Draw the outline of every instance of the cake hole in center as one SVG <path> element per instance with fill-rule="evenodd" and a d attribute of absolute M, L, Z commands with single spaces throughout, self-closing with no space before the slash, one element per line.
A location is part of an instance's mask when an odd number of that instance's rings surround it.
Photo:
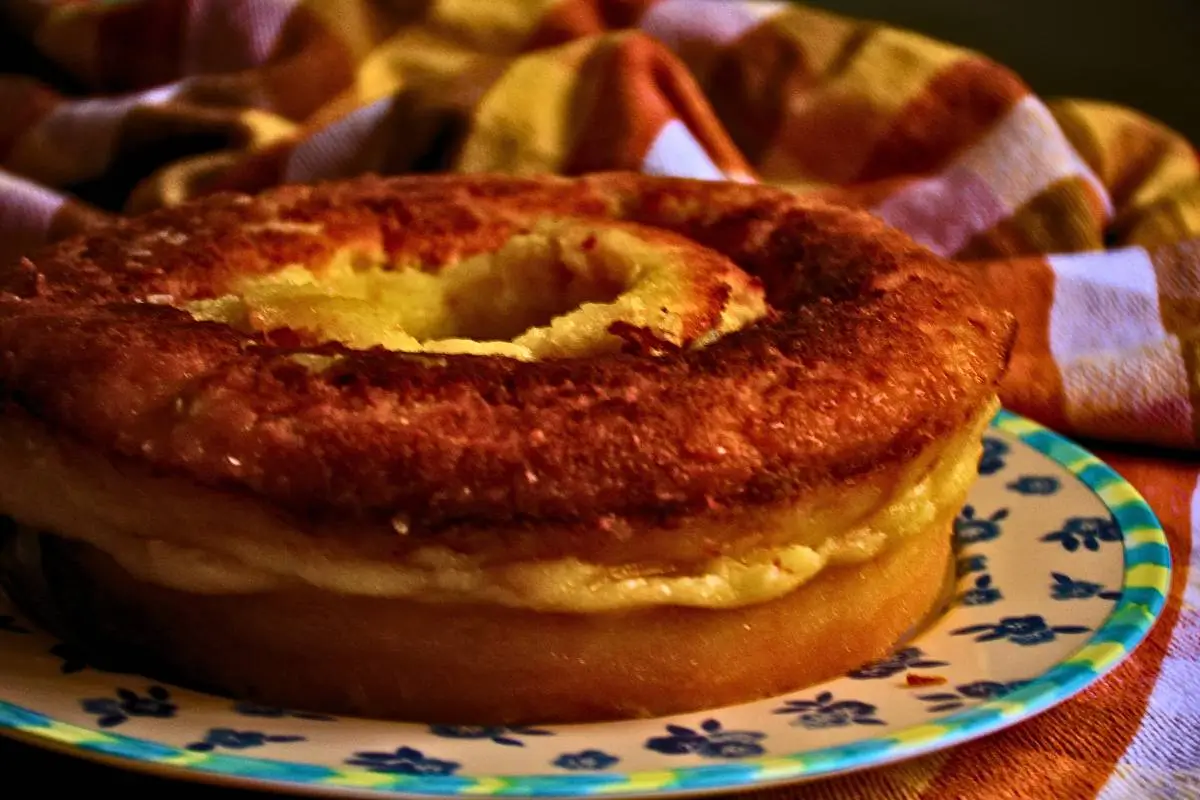
<path fill-rule="evenodd" d="M 218 321 L 247 332 L 266 332 L 286 328 L 306 333 L 321 341 L 336 341 L 358 350 L 379 346 L 394 350 L 489 353 L 536 359 L 541 354 L 520 341 L 529 336 L 539 341 L 568 318 L 573 338 L 579 341 L 590 317 L 609 319 L 600 310 L 613 305 L 635 282 L 647 259 L 646 247 L 629 247 L 628 234 L 576 225 L 545 226 L 511 238 L 496 251 L 475 255 L 437 269 L 383 262 L 382 258 L 346 249 L 321 267 L 291 265 L 267 274 L 239 278 L 219 297 L 188 302 L 183 307 L 198 319 Z M 608 322 L 587 333 L 601 345 Z"/>

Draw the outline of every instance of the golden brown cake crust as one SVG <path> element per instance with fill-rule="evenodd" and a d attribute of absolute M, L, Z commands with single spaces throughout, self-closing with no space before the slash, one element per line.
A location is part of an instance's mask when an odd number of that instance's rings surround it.
<path fill-rule="evenodd" d="M 374 517 L 403 513 L 415 525 L 534 518 L 582 519 L 681 511 L 714 503 L 770 503 L 902 461 L 960 424 L 992 398 L 1013 337 L 1010 316 L 986 307 L 955 268 L 866 214 L 802 200 L 770 188 L 612 174 L 581 179 L 484 177 L 369 178 L 312 187 L 284 187 L 256 197 L 221 195 L 128 221 L 91 236 L 74 238 L 0 271 L 0 395 L 46 423 L 108 453 L 221 487 L 249 492 L 288 510 Z M 701 348 L 656 356 L 633 352 L 578 359 L 525 362 L 502 358 L 354 351 L 332 343 L 314 348 L 193 318 L 176 308 L 141 301 L 159 293 L 178 299 L 210 296 L 232 275 L 264 272 L 286 263 L 319 264 L 346 246 L 380 247 L 391 258 L 418 258 L 429 266 L 491 249 L 546 214 L 622 220 L 679 233 L 726 256 L 762 281 L 779 314 Z M 288 357 L 299 351 L 343 356 L 331 369 L 315 373 Z M 321 236 L 304 230 L 319 220 Z"/>

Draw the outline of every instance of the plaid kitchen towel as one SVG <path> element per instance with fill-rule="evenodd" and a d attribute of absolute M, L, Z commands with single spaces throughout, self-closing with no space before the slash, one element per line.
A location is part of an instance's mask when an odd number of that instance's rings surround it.
<path fill-rule="evenodd" d="M 44 241 L 104 224 L 107 219 L 222 189 L 256 190 L 271 185 L 376 172 L 483 171 L 576 173 L 617 168 L 696 177 L 763 181 L 868 209 L 933 249 L 975 266 L 981 290 L 1014 310 L 1022 324 L 1004 403 L 1059 430 L 1087 439 L 1146 496 L 1167 529 L 1177 570 L 1163 620 L 1131 659 L 1084 696 L 990 739 L 886 769 L 773 794 L 833 797 L 862 793 L 885 798 L 1113 798 L 1200 797 L 1200 586 L 1192 550 L 1200 524 L 1198 437 L 1200 429 L 1200 169 L 1196 151 L 1179 136 L 1136 112 L 1093 102 L 1043 100 L 1010 71 L 974 53 L 911 33 L 778 2 L 709 0 L 6 0 L 0 8 L 10 37 L 0 47 L 0 183 L 0 258 L 12 258 Z"/>

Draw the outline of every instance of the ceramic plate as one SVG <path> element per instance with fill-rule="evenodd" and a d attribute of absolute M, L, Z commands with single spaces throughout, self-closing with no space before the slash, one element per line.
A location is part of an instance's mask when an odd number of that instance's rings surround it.
<path fill-rule="evenodd" d="M 822 685 L 763 701 L 666 718 L 606 724 L 514 727 L 427 726 L 345 718 L 240 703 L 89 665 L 73 650 L 36 631 L 11 608 L 0 608 L 0 729 L 24 739 L 130 767 L 195 778 L 312 792 L 420 795 L 651 795 L 745 788 L 849 772 L 944 748 L 1016 723 L 1066 699 L 1111 669 L 1145 636 L 1162 607 L 1169 577 L 1168 549 L 1156 518 L 1134 490 L 1103 463 L 1064 439 L 1018 416 L 1001 411 L 986 438 L 978 483 L 956 522 L 957 580 L 955 599 L 921 633 L 890 656 Z"/>

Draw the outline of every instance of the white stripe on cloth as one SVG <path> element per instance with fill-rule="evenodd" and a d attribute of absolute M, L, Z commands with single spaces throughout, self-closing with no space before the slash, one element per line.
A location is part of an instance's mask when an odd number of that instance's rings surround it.
<path fill-rule="evenodd" d="M 672 119 L 662 127 L 643 158 L 641 169 L 645 174 L 691 178 L 707 180 L 723 180 L 727 177 L 714 163 L 700 144 L 692 135 L 684 123 L 677 119 Z"/>
<path fill-rule="evenodd" d="M 1194 445 L 1187 373 L 1180 342 L 1173 334 L 1161 342 L 1133 349 L 1105 352 L 1059 365 L 1065 395 L 1064 410 L 1071 427 L 1082 434 L 1098 438 L 1159 444 L 1170 447 Z"/>
<path fill-rule="evenodd" d="M 951 255 L 967 244 L 974 235 L 990 229 L 1057 181 L 1076 175 L 1088 184 L 1104 206 L 1106 216 L 1112 216 L 1111 201 L 1099 180 L 1070 144 L 1041 100 L 1031 96 L 1021 99 L 993 130 L 958 156 L 938 174 L 907 185 L 875 208 L 873 213 L 939 254 Z"/>
<path fill-rule="evenodd" d="M 1154 266 L 1144 248 L 1131 248 L 1106 252 L 1051 256 L 1048 260 L 1056 280 L 1049 326 L 1050 351 L 1062 375 L 1068 420 L 1080 430 L 1100 435 L 1134 431 L 1144 440 L 1166 442 L 1189 442 L 1194 438 L 1188 376 L 1179 341 L 1164 329 Z"/>
<path fill-rule="evenodd" d="M 264 63 L 272 53 L 284 24 L 299 0 L 190 0 L 181 68 L 184 75 L 230 72 L 251 68 Z"/>
<path fill-rule="evenodd" d="M 54 216 L 65 201 L 63 196 L 0 170 L 0 233 L 0 263 L 5 263 L 43 241 Z"/>
<path fill-rule="evenodd" d="M 1056 361 L 1061 364 L 1102 351 L 1113 351 L 1137 347 L 1166 339 L 1160 311 L 1158 286 L 1153 263 L 1144 248 L 1132 247 L 1104 252 L 1049 256 L 1048 261 L 1055 276 L 1055 292 L 1050 321 L 1050 350 Z"/>
<path fill-rule="evenodd" d="M 304 139 L 289 155 L 283 178 L 288 182 L 305 182 L 346 177 L 371 169 L 373 165 L 364 163 L 366 141 L 376 132 L 392 105 L 392 98 L 385 98 L 360 108 L 333 122 Z"/>
<path fill-rule="evenodd" d="M 1200 481 L 1192 491 L 1191 510 L 1192 564 L 1174 564 L 1174 570 L 1188 570 L 1188 579 L 1183 597 L 1181 613 L 1140 728 L 1116 766 L 1111 777 L 1098 795 L 1098 800 L 1148 800 L 1152 798 L 1200 798 L 1200 687 Z"/>
<path fill-rule="evenodd" d="M 638 24 L 641 29 L 673 49 L 683 42 L 700 40 L 723 44 L 732 42 L 757 25 L 789 7 L 789 3 L 768 1 L 748 3 L 743 0 L 660 0 L 644 13 Z"/>
<path fill-rule="evenodd" d="M 171 101 L 180 91 L 182 84 L 175 83 L 136 93 L 109 97 L 63 101 L 25 134 L 9 157 L 9 163 L 20 166 L 22 175 L 45 184 L 55 186 L 91 179 L 104 173 L 110 166 L 121 127 L 127 115 L 135 108 L 159 106 Z"/>

